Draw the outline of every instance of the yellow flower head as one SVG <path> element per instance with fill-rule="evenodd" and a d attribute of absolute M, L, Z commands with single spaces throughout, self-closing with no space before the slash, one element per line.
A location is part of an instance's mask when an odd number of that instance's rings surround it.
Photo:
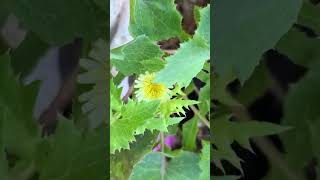
<path fill-rule="evenodd" d="M 165 85 L 164 85 L 160 83 L 155 83 L 153 82 L 155 78 L 155 73 L 151 73 L 147 72 L 144 74 L 140 75 L 136 81 L 136 85 L 135 87 L 139 89 L 136 92 L 137 97 L 139 101 L 144 100 L 148 101 L 149 100 L 162 100 L 168 98 L 168 90 Z"/>

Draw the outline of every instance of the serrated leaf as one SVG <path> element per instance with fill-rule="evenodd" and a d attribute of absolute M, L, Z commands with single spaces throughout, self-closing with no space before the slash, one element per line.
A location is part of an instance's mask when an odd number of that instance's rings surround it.
<path fill-rule="evenodd" d="M 111 143 L 110 152 L 113 154 L 117 150 L 125 149 L 129 149 L 129 143 L 135 141 L 135 137 L 134 136 L 137 129 L 141 126 L 149 119 L 153 117 L 159 105 L 159 101 L 154 101 L 137 103 L 131 100 L 122 108 L 121 115 L 122 117 L 113 121 L 110 123 Z"/>
<path fill-rule="evenodd" d="M 200 169 L 198 165 L 199 160 L 199 156 L 193 153 L 184 151 L 174 158 L 170 160 L 167 166 L 165 175 L 164 180 L 194 180 L 199 178 L 200 174 Z M 161 173 L 160 175 L 161 168 L 161 164 L 163 156 L 161 153 L 152 153 L 148 154 L 139 162 L 135 165 L 129 180 L 139 180 L 147 177 L 154 180 L 161 180 Z"/>
<path fill-rule="evenodd" d="M 284 0 L 280 1 L 276 0 L 261 1 L 249 0 L 238 1 L 230 0 L 215 1 L 212 21 L 214 24 L 213 28 L 214 40 L 214 52 L 213 56 L 215 68 L 217 73 L 223 76 L 231 69 L 240 80 L 242 84 L 249 78 L 258 64 L 262 54 L 273 47 L 281 37 L 281 36 L 287 32 L 296 20 L 303 0 Z M 286 8 L 286 12 L 282 10 Z"/>
<path fill-rule="evenodd" d="M 154 72 L 158 71 L 164 67 L 165 62 L 161 58 L 163 54 L 159 46 L 156 45 L 147 37 L 143 35 L 138 37 L 129 43 L 121 47 L 111 50 L 111 62 L 121 73 L 125 75 L 140 74 L 147 72 L 145 71 Z"/>
<path fill-rule="evenodd" d="M 130 0 L 130 23 L 129 30 L 132 36 L 136 37 L 140 35 L 144 35 L 148 36 L 151 40 L 155 41 L 164 40 L 174 37 L 179 37 L 183 38 L 186 36 L 182 29 L 181 22 L 182 24 L 182 18 L 176 9 L 175 5 L 173 0 Z"/>
<path fill-rule="evenodd" d="M 215 119 L 211 122 L 213 127 L 212 132 L 214 132 L 214 136 L 211 136 L 211 142 L 218 148 L 213 150 L 213 160 L 218 167 L 222 169 L 222 167 L 219 161 L 226 160 L 233 164 L 236 167 L 241 170 L 240 160 L 232 149 L 231 144 L 235 141 L 237 142 L 245 148 L 251 151 L 250 141 L 249 143 L 249 138 L 270 135 L 279 133 L 285 131 L 289 129 L 288 127 L 283 127 L 275 124 L 264 122 L 251 121 L 247 122 L 236 122 L 230 121 L 228 116 L 224 116 Z"/>
<path fill-rule="evenodd" d="M 192 100 L 176 99 L 171 99 L 165 102 L 162 102 L 160 105 L 160 110 L 161 114 L 166 118 L 171 116 L 170 115 L 174 113 L 181 114 L 185 115 L 185 112 L 183 108 L 188 108 L 188 106 L 199 103 L 200 102 Z"/>
<path fill-rule="evenodd" d="M 137 141 L 130 144 L 130 150 L 124 150 L 111 155 L 110 166 L 111 169 L 110 174 L 112 178 L 119 179 L 129 179 L 132 170 L 134 165 L 144 157 L 147 153 L 151 152 L 153 145 L 156 141 L 158 134 L 158 133 L 145 132 L 145 134 L 141 135 L 137 135 L 136 138 Z"/>
<path fill-rule="evenodd" d="M 93 86 L 92 90 L 83 94 L 79 98 L 80 102 L 84 102 L 84 105 L 82 107 L 82 111 L 86 114 L 88 114 L 89 120 L 88 124 L 90 128 L 96 128 L 100 126 L 103 122 L 107 123 L 107 91 L 106 93 L 108 83 L 107 78 L 108 71 L 107 68 L 107 61 L 108 55 L 107 51 L 108 47 L 105 41 L 101 40 L 96 41 L 92 50 L 90 51 L 89 56 L 90 59 L 80 59 L 80 65 L 88 71 L 78 76 L 78 82 L 84 84 L 92 84 Z"/>
<path fill-rule="evenodd" d="M 49 143 L 49 147 L 47 150 L 47 156 L 38 163 L 39 168 L 40 180 L 55 179 L 68 180 L 72 179 L 85 180 L 89 177 L 94 179 L 101 180 L 106 179 L 106 163 L 108 159 L 107 148 L 106 128 L 101 128 L 84 134 L 75 128 L 75 127 L 71 120 L 61 119 L 55 134 L 48 139 Z"/>
<path fill-rule="evenodd" d="M 164 132 L 168 132 L 168 127 L 172 125 L 178 124 L 179 122 L 183 120 L 183 117 L 177 117 L 173 118 L 167 118 L 163 119 L 159 118 L 153 118 L 146 120 L 145 124 L 144 125 L 139 127 L 136 131 L 136 134 L 143 134 L 147 128 L 149 130 L 152 132 L 155 130 L 156 130 Z"/>
<path fill-rule="evenodd" d="M 176 83 L 182 87 L 188 86 L 193 78 L 200 72 L 204 65 L 206 61 L 210 59 L 210 15 L 209 17 L 210 11 L 210 6 L 209 6 L 201 10 L 201 20 L 200 25 L 192 39 L 186 42 L 181 44 L 181 46 L 174 55 L 170 56 L 166 59 L 168 63 L 158 74 L 154 82 L 164 83 L 168 88 Z"/>

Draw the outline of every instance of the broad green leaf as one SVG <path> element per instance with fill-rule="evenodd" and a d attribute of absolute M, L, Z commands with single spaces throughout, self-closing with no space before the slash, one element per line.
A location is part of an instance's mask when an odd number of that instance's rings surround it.
<path fill-rule="evenodd" d="M 170 160 L 167 165 L 164 180 L 194 180 L 199 178 L 201 171 L 198 165 L 199 161 L 199 156 L 193 153 L 184 151 L 177 156 Z M 161 153 L 153 153 L 148 154 L 139 162 L 135 165 L 129 180 L 139 180 L 148 177 L 148 179 L 157 180 L 161 180 L 161 164 L 163 156 Z"/>
<path fill-rule="evenodd" d="M 110 124 L 111 144 L 110 151 L 112 154 L 116 152 L 115 151 L 123 149 L 129 149 L 129 143 L 135 141 L 135 136 L 136 131 L 139 127 L 144 125 L 147 120 L 153 117 L 159 105 L 159 101 L 154 101 L 137 103 L 129 99 L 129 103 L 122 107 L 120 119 L 114 119 Z"/>
<path fill-rule="evenodd" d="M 77 38 L 83 38 L 87 40 L 95 40 L 100 37 L 105 37 L 106 39 L 109 25 L 107 20 L 108 14 L 103 10 L 92 0 L 79 1 L 77 0 L 70 0 L 66 1 L 62 0 L 49 1 L 35 0 L 31 1 L 25 0 L 16 0 L 10 2 L 12 6 L 11 10 L 25 26 L 29 30 L 37 34 L 41 39 L 50 44 L 63 44 L 71 41 Z"/>
<path fill-rule="evenodd" d="M 160 71 L 155 80 L 155 82 L 159 82 L 164 83 L 168 88 L 176 83 L 182 87 L 188 86 L 194 77 L 200 72 L 204 65 L 206 61 L 210 59 L 210 15 L 210 6 L 209 6 L 201 10 L 201 20 L 200 25 L 192 39 L 186 42 L 181 44 L 180 47 L 175 54 L 170 56 L 166 59 L 167 63 L 165 67 Z"/>
<path fill-rule="evenodd" d="M 252 151 L 250 143 L 248 138 L 270 135 L 279 133 L 288 130 L 288 127 L 283 127 L 275 124 L 264 122 L 251 121 L 245 122 L 234 122 L 229 120 L 228 116 L 222 116 L 224 117 L 219 117 L 211 121 L 212 132 L 214 132 L 213 136 L 211 136 L 211 142 L 218 148 L 213 150 L 213 160 L 216 165 L 223 170 L 223 168 L 220 162 L 222 160 L 226 160 L 233 164 L 236 167 L 241 170 L 240 160 L 232 149 L 231 144 L 235 141 L 245 148 Z"/>
<path fill-rule="evenodd" d="M 91 131 L 84 134 L 80 131 L 76 129 L 72 121 L 65 119 L 61 119 L 55 134 L 48 139 L 49 143 L 49 147 L 47 150 L 47 154 L 43 160 L 38 163 L 40 172 L 40 180 L 54 179 L 69 180 L 73 179 L 82 180 L 87 180 L 89 176 L 91 179 L 101 180 L 106 179 L 106 164 L 108 156 L 107 152 L 107 141 L 105 128 L 101 128 L 94 131 Z"/>
<path fill-rule="evenodd" d="M 302 0 L 270 0 L 266 1 L 244 0 L 240 1 L 228 0 L 219 0 L 214 3 L 213 17 L 211 21 L 213 22 L 214 46 L 213 60 L 216 71 L 219 75 L 224 76 L 231 70 L 240 80 L 242 84 L 249 78 L 258 64 L 262 54 L 266 51 L 274 47 L 277 42 L 290 28 L 296 21 L 300 8 L 302 4 Z"/>
<path fill-rule="evenodd" d="M 201 158 L 199 164 L 199 166 L 201 170 L 201 174 L 199 180 L 209 180 L 210 178 L 210 143 L 208 142 L 204 142 L 203 140 L 203 148 L 201 154 Z"/>
<path fill-rule="evenodd" d="M 174 0 L 130 0 L 130 23 L 129 30 L 132 36 L 136 37 L 140 35 L 145 35 L 149 37 L 153 41 L 165 40 L 170 38 L 175 37 L 185 38 L 185 33 L 182 29 L 181 22 L 182 24 L 182 18 L 176 9 L 174 2 Z"/>
<path fill-rule="evenodd" d="M 87 70 L 87 72 L 80 74 L 78 78 L 78 82 L 82 84 L 89 84 L 93 85 L 92 90 L 83 94 L 79 98 L 80 102 L 84 102 L 84 105 L 82 107 L 82 111 L 86 114 L 88 114 L 89 120 L 88 125 L 90 128 L 94 128 L 98 127 L 103 123 L 107 123 L 107 91 L 106 93 L 108 83 L 107 78 L 108 72 L 107 68 L 107 64 L 108 52 L 107 54 L 108 47 L 106 43 L 102 40 L 96 41 L 92 50 L 90 51 L 88 59 L 81 59 L 80 64 L 83 68 Z"/>
<path fill-rule="evenodd" d="M 111 50 L 111 62 L 122 74 L 127 75 L 138 74 L 142 74 L 147 71 L 154 72 L 158 71 L 164 67 L 165 63 L 161 58 L 163 56 L 163 52 L 161 51 L 159 46 L 156 45 L 147 37 L 143 35 L 136 38 L 136 39 L 129 43 L 121 47 Z"/>

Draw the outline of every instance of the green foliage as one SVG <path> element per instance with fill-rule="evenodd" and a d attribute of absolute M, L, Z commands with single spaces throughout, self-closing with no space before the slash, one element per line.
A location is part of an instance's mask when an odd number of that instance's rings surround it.
<path fill-rule="evenodd" d="M 214 163 L 223 171 L 223 167 L 220 161 L 223 160 L 228 160 L 233 165 L 239 169 L 241 169 L 240 158 L 238 158 L 236 154 L 231 147 L 231 144 L 235 141 L 245 148 L 252 151 L 249 139 L 251 137 L 265 136 L 282 132 L 288 129 L 288 128 L 273 124 L 264 122 L 245 122 L 239 123 L 230 121 L 228 116 L 223 116 L 225 117 L 220 117 L 215 119 L 212 123 L 212 131 L 214 132 L 214 136 L 211 138 L 211 142 L 218 148 L 213 150 L 213 155 L 214 153 L 213 159 Z"/>
<path fill-rule="evenodd" d="M 182 27 L 182 17 L 178 11 L 173 0 L 166 1 L 160 0 L 131 0 L 131 13 L 129 30 L 134 39 L 128 43 L 111 50 L 110 61 L 112 66 L 116 68 L 117 72 L 111 80 L 110 85 L 110 97 L 111 101 L 110 114 L 111 145 L 110 149 L 112 162 L 117 166 L 111 169 L 112 179 L 139 179 L 143 178 L 152 179 L 206 179 L 205 175 L 209 175 L 209 144 L 202 152 L 196 143 L 197 136 L 200 131 L 198 126 L 200 122 L 198 116 L 205 117 L 210 112 L 210 87 L 208 70 L 210 57 L 210 5 L 204 8 L 197 7 L 194 9 L 198 26 L 193 36 L 186 33 Z M 190 106 L 199 105 L 199 114 L 194 116 L 183 127 L 182 138 L 182 149 L 174 150 L 175 146 L 180 145 L 180 141 L 178 124 L 183 124 L 187 111 L 191 111 Z M 163 42 L 172 38 L 178 38 L 180 42 L 179 49 L 174 49 L 172 54 L 167 52 L 158 45 L 159 41 Z M 197 76 L 206 84 L 200 91 L 200 99 L 188 99 L 189 90 L 197 88 L 193 80 Z M 134 83 L 129 85 L 129 91 L 127 96 L 122 97 L 119 85 L 124 76 L 130 76 L 135 79 Z M 164 93 L 152 101 L 144 96 L 161 90 L 161 87 Z M 168 145 L 166 137 L 173 138 L 175 142 Z M 154 73 L 155 79 L 150 80 L 146 79 L 151 77 L 149 73 Z M 160 152 L 150 152 L 155 151 L 158 147 Z M 150 144 L 150 135 L 153 139 Z M 201 166 L 200 170 L 200 159 L 202 159 Z M 170 161 L 165 159 L 172 158 Z"/>
<path fill-rule="evenodd" d="M 126 105 L 122 107 L 120 113 L 119 111 L 120 118 L 111 119 L 110 126 L 110 133 L 112 134 L 110 151 L 113 153 L 117 150 L 125 149 L 129 149 L 129 143 L 135 141 L 134 135 L 137 129 L 145 124 L 147 119 L 149 119 L 153 117 L 160 103 L 156 101 L 148 102 L 137 103 L 130 100 Z"/>
<path fill-rule="evenodd" d="M 198 165 L 199 158 L 196 154 L 188 152 L 181 152 L 178 156 L 171 159 L 167 166 L 165 170 L 165 174 L 164 179 L 167 180 L 189 180 L 198 179 L 201 171 Z M 135 166 L 130 177 L 130 180 L 136 180 L 148 177 L 149 179 L 160 180 L 161 178 L 160 174 L 161 170 L 161 162 L 163 157 L 161 153 L 149 153 L 139 162 Z"/>
<path fill-rule="evenodd" d="M 106 38 L 108 30 L 108 24 L 106 19 L 108 18 L 108 11 L 105 7 L 101 7 L 102 3 L 107 5 L 107 0 L 101 0 L 101 2 L 92 0 L 71 0 L 67 2 L 62 0 L 50 1 L 32 0 L 34 1 L 18 0 L 14 0 L 12 1 L 8 1 L 10 11 L 14 13 L 27 29 L 35 33 L 44 41 L 50 44 L 63 44 L 77 38 L 83 38 L 87 40 L 94 40 L 100 37 Z"/>
<path fill-rule="evenodd" d="M 78 82 L 82 84 L 89 84 L 94 85 L 90 91 L 83 94 L 79 97 L 80 102 L 85 102 L 82 107 L 82 111 L 88 115 L 89 120 L 87 123 L 90 128 L 94 128 L 98 127 L 102 124 L 107 122 L 107 95 L 106 91 L 107 87 L 107 63 L 108 53 L 106 52 L 107 46 L 106 42 L 100 39 L 94 43 L 93 48 L 89 54 L 89 58 L 81 59 L 80 64 L 83 68 L 87 70 L 87 72 L 80 74 L 78 78 Z"/>
<path fill-rule="evenodd" d="M 105 162 L 108 156 L 107 149 L 107 144 L 100 143 L 106 141 L 105 128 L 102 126 L 94 130 L 84 130 L 78 129 L 72 121 L 61 117 L 56 132 L 52 135 L 48 137 L 42 137 L 40 133 L 42 130 L 33 116 L 33 108 L 38 89 L 36 84 L 24 86 L 20 83 L 20 79 L 14 76 L 9 54 L 5 54 L 0 57 L 0 90 L 0 147 L 0 175 L 2 179 L 29 179 L 38 173 L 40 180 L 56 178 L 63 179 L 86 179 L 90 177 L 101 180 L 106 178 L 105 168 L 106 170 Z"/>
<path fill-rule="evenodd" d="M 181 46 L 178 50 L 174 55 L 170 56 L 166 59 L 168 63 L 165 68 L 160 71 L 157 78 L 155 82 L 163 82 L 166 86 L 170 86 L 176 83 L 183 87 L 188 86 L 192 79 L 201 71 L 203 67 L 205 62 L 210 59 L 210 25 L 210 7 L 205 7 L 201 12 L 201 21 L 199 27 L 196 32 L 193 38 L 186 42 L 181 44 Z"/>
<path fill-rule="evenodd" d="M 173 0 L 166 1 L 160 0 L 131 0 L 130 14 L 130 26 L 129 30 L 134 37 L 136 37 L 140 35 L 144 35 L 148 36 L 151 40 L 156 41 L 168 39 L 174 37 L 182 37 L 186 36 L 184 31 L 182 30 L 181 23 L 182 18 L 177 11 Z"/>
<path fill-rule="evenodd" d="M 211 91 L 214 101 L 214 110 L 212 114 L 211 129 L 212 133 L 211 140 L 214 145 L 212 152 L 215 166 L 222 170 L 217 174 L 225 173 L 221 160 L 227 161 L 242 171 L 240 162 L 242 161 L 237 155 L 230 145 L 236 143 L 249 151 L 252 151 L 249 138 L 259 136 L 264 136 L 279 133 L 285 154 L 275 155 L 277 159 L 283 159 L 280 166 L 278 161 L 269 158 L 270 170 L 264 179 L 268 180 L 281 179 L 319 179 L 320 166 L 316 162 L 320 159 L 319 154 L 320 148 L 318 139 L 319 135 L 320 116 L 317 104 L 320 98 L 319 82 L 320 78 L 319 69 L 320 58 L 319 53 L 319 5 L 314 5 L 309 0 L 279 1 L 267 1 L 258 3 L 251 0 L 239 1 L 230 1 L 215 1 L 213 8 L 213 23 L 214 44 L 213 77 L 211 83 L 212 87 Z M 274 94 L 279 102 L 284 103 L 283 117 L 279 125 L 252 120 L 248 110 L 255 102 L 259 102 L 259 98 L 267 94 L 266 92 Z M 263 56 L 265 52 L 271 49 L 275 50 L 281 54 L 281 59 L 288 59 L 300 69 L 306 70 L 305 74 L 301 73 L 298 78 L 291 79 L 288 87 L 283 88 L 283 82 L 274 77 L 275 73 L 270 68 L 270 57 Z M 215 174 L 214 179 L 236 179 L 240 178 L 226 173 L 224 177 Z M 268 147 L 257 144 L 264 153 L 268 152 Z M 290 69 L 284 68 L 280 70 L 284 72 Z M 267 157 L 272 157 L 268 153 Z"/>
<path fill-rule="evenodd" d="M 254 69 L 259 63 L 260 58 L 263 53 L 274 46 L 284 33 L 286 33 L 292 25 L 295 22 L 303 0 L 284 0 L 280 1 L 276 0 L 262 1 L 258 3 L 254 0 L 235 1 L 231 0 L 223 0 L 214 2 L 213 17 L 212 22 L 214 22 L 213 30 L 214 38 L 214 46 L 213 61 L 217 72 L 222 76 L 226 76 L 230 71 L 244 83 L 250 76 L 253 73 Z M 284 14 L 283 9 L 287 9 Z"/>
<path fill-rule="evenodd" d="M 163 68 L 165 63 L 160 59 L 163 54 L 159 47 L 152 43 L 152 41 L 148 37 L 141 35 L 143 36 L 138 36 L 135 40 L 121 47 L 115 49 L 111 51 L 111 59 L 112 63 L 122 74 L 127 75 L 137 74 L 141 74 L 147 71 L 154 72 L 158 71 Z"/>

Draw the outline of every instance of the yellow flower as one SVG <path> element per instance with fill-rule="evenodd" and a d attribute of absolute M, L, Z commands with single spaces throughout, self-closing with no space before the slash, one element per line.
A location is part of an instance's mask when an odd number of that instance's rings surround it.
<path fill-rule="evenodd" d="M 169 98 L 168 91 L 167 87 L 164 85 L 160 83 L 155 83 L 153 82 L 155 78 L 155 73 L 151 73 L 147 72 L 144 74 L 140 75 L 136 81 L 136 85 L 135 87 L 139 89 L 136 92 L 137 97 L 139 101 L 143 100 L 147 101 L 152 100 L 163 100 Z"/>

